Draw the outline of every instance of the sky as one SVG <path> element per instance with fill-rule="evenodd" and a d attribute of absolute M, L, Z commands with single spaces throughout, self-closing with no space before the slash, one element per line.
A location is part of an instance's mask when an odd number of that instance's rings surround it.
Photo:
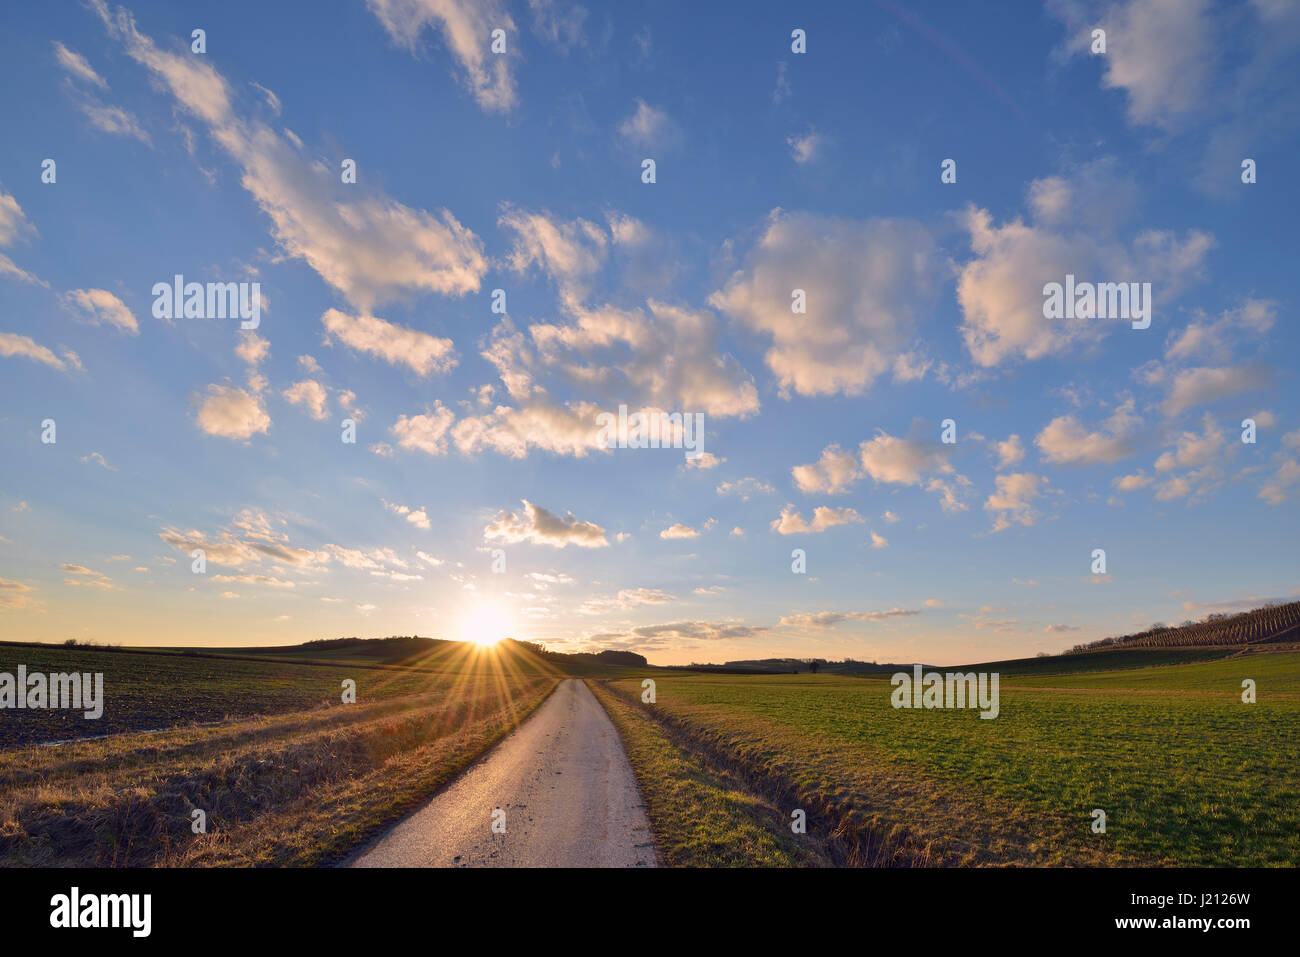
<path fill-rule="evenodd" d="M 1018 657 L 1300 594 L 1295 548 L 1300 484 L 1296 239 L 1300 5 L 1292 0 L 1025 3 L 1005 10 L 957 3 L 727 4 L 477 0 L 355 0 L 302 11 L 267 3 L 89 3 L 8 5 L 0 21 L 0 639 L 178 646 L 281 644 L 343 636 L 521 637 L 561 651 L 628 649 L 660 665 L 777 656 L 959 663 Z M 1047 318 L 1044 286 L 1075 280 L 1150 289 L 1149 327 L 1114 314 Z M 609 447 L 599 425 L 621 407 L 703 418 L 700 456 L 684 448 Z M 155 288 L 183 282 L 256 284 L 257 319 L 167 313 Z"/>

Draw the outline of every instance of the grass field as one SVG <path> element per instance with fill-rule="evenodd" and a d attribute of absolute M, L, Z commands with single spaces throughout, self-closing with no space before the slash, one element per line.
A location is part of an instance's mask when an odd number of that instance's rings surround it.
<path fill-rule="evenodd" d="M 429 671 L 302 664 L 9 645 L 0 647 L 0 671 L 12 671 L 19 661 L 32 670 L 105 672 L 105 715 L 98 722 L 60 711 L 0 712 L 0 863 L 7 865 L 299 865 L 328 863 L 413 808 L 526 717 L 554 687 L 559 677 L 533 663 L 526 669 L 509 654 L 463 655 L 459 671 Z M 357 704 L 341 704 L 339 683 L 346 676 L 357 681 Z M 89 734 L 108 736 L 47 747 L 29 743 L 55 737 L 85 738 Z M 207 834 L 193 834 L 191 813 L 198 808 L 207 815 Z"/>
<path fill-rule="evenodd" d="M 733 766 L 756 792 L 777 796 L 783 817 L 792 801 L 820 823 L 808 839 L 846 842 L 856 849 L 856 864 L 1078 864 L 1290 865 L 1300 858 L 1300 653 L 1277 653 L 1118 671 L 1012 677 L 1002 683 L 1000 717 L 981 721 L 976 711 L 892 709 L 890 685 L 885 677 L 657 675 L 657 704 L 640 705 L 638 681 L 614 681 L 610 688 L 695 749 Z M 1241 703 L 1241 679 L 1255 679 L 1259 703 Z M 1107 832 L 1101 836 L 1089 830 L 1095 807 L 1107 812 Z"/>

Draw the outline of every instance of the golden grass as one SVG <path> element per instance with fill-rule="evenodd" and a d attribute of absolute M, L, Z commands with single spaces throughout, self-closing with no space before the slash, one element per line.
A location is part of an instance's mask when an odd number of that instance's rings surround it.
<path fill-rule="evenodd" d="M 532 712 L 557 684 L 556 676 L 481 673 L 430 677 L 429 691 L 370 704 L 342 705 L 153 733 L 130 733 L 52 748 L 30 747 L 0 753 L 0 863 L 31 866 L 300 865 L 328 863 L 420 803 Z M 206 811 L 208 834 L 191 833 L 191 810 Z"/>

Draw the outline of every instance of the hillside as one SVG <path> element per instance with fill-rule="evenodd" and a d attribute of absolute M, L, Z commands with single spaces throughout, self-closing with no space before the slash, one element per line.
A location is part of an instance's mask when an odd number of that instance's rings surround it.
<path fill-rule="evenodd" d="M 1179 626 L 1154 625 L 1144 632 L 1123 636 L 1111 637 L 1073 647 L 1070 653 L 1076 653 L 1123 647 L 1144 647 L 1157 648 L 1211 646 L 1238 646 L 1300 639 L 1300 601 L 1283 604 L 1269 604 L 1257 609 L 1232 615 L 1212 614 L 1200 622 L 1185 622 Z"/>

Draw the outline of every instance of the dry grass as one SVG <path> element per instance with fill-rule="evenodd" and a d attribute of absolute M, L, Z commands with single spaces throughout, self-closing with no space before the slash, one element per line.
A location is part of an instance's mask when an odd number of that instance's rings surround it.
<path fill-rule="evenodd" d="M 323 708 L 150 733 L 132 733 L 51 748 L 29 747 L 0 753 L 0 863 L 31 866 L 296 865 L 327 863 L 414 807 L 530 714 L 558 682 L 554 676 L 482 673 L 429 677 L 426 692 L 369 704 Z M 191 833 L 191 810 L 206 811 L 208 834 Z"/>

